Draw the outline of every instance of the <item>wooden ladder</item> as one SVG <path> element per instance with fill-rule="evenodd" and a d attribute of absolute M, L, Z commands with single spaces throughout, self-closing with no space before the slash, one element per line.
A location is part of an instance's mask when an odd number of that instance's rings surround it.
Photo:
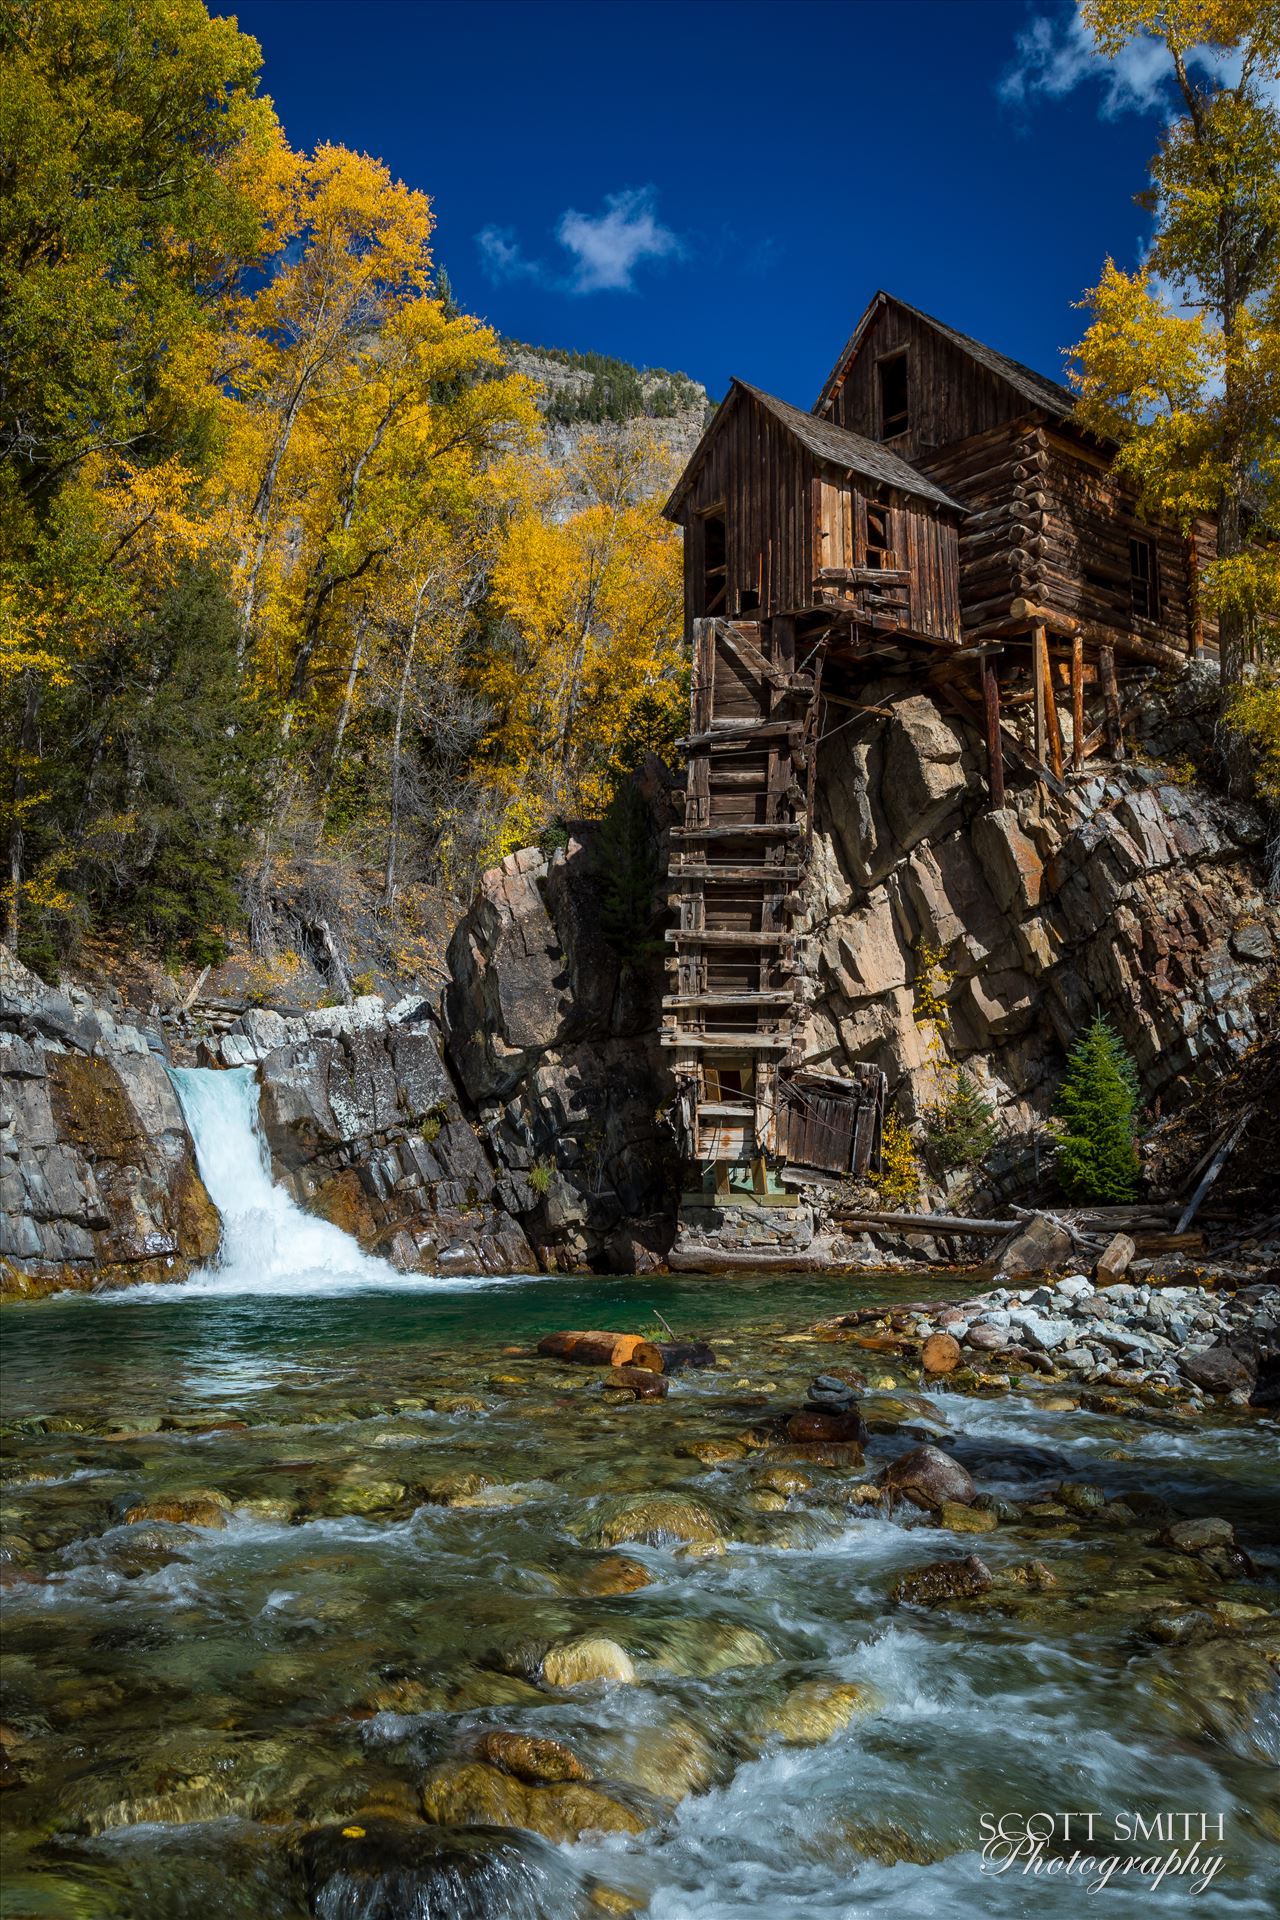
<path fill-rule="evenodd" d="M 673 989 L 665 996 L 662 1044 L 672 1050 L 681 1127 L 689 1158 L 724 1165 L 750 1158 L 763 1185 L 763 1156 L 777 1148 L 778 1068 L 791 1058 L 799 1014 L 797 918 L 808 859 L 821 653 L 812 671 L 797 671 L 795 622 L 782 617 L 759 623 L 715 617 L 695 620 L 691 706 L 684 823 L 671 831 L 670 903 L 678 909 L 679 925 L 669 933 Z"/>

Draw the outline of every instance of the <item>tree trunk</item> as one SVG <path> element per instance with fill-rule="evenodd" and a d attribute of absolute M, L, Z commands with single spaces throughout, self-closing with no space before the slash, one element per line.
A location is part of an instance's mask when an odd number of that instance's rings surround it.
<path fill-rule="evenodd" d="M 389 907 L 395 898 L 401 804 L 401 771 L 403 719 L 411 668 L 415 649 L 422 603 L 429 583 L 424 582 L 417 593 L 399 684 L 393 734 L 392 769 L 392 805 L 384 884 L 384 905 Z"/>
<path fill-rule="evenodd" d="M 340 765 L 344 738 L 353 702 L 354 691 L 362 663 L 367 626 L 367 620 L 362 620 L 359 626 L 336 731 L 334 744 L 322 799 L 322 812 L 326 810 L 332 787 Z"/>
<path fill-rule="evenodd" d="M 1248 628 L 1245 615 L 1237 607 L 1223 606 L 1218 611 L 1218 638 L 1220 681 L 1218 708 L 1220 735 L 1219 748 L 1224 765 L 1228 790 L 1236 798 L 1246 797 L 1250 790 L 1252 757 L 1247 738 L 1227 724 L 1230 705 L 1242 683 L 1248 652 Z M 1240 498 L 1233 488 L 1225 490 L 1219 512 L 1217 546 L 1218 559 L 1228 559 L 1240 553 L 1245 545 Z"/>
<path fill-rule="evenodd" d="M 21 915 L 21 891 L 24 842 L 22 806 L 26 789 L 26 761 L 35 749 L 38 686 L 34 674 L 27 677 L 23 714 L 15 762 L 8 850 L 9 876 L 9 897 L 5 942 L 10 951 L 17 952 Z"/>

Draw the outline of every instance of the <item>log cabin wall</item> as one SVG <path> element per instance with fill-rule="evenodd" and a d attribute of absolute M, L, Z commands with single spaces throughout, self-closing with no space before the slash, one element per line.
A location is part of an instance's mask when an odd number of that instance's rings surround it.
<path fill-rule="evenodd" d="M 1156 524 L 1140 516 L 1133 498 L 1114 475 L 1107 454 L 1061 431 L 1047 430 L 1043 436 L 1045 453 L 1040 482 L 1044 503 L 1031 599 L 1077 618 L 1153 641 L 1171 643 L 1189 653 L 1195 650 L 1194 576 L 1185 535 L 1173 526 Z"/>

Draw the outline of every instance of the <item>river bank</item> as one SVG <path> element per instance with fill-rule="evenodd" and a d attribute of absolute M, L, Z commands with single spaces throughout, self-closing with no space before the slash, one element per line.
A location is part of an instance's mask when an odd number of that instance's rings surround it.
<path fill-rule="evenodd" d="M 921 1278 L 403 1280 L 374 1287 L 319 1274 L 282 1294 L 235 1276 L 15 1307 L 7 1314 L 5 1550 L 9 1913 L 382 1917 L 407 1911 L 545 1919 L 642 1909 L 663 1920 L 802 1913 L 1021 1914 L 1031 1896 L 1020 1868 L 983 1867 L 983 1814 L 1202 1807 L 1224 1819 L 1223 1861 L 1205 1892 L 1166 1880 L 1162 1902 L 1209 1916 L 1269 1913 L 1268 1874 L 1279 1838 L 1264 1792 L 1276 1750 L 1275 1426 L 1269 1415 L 1218 1399 L 1152 1406 L 1135 1389 L 1098 1411 L 1076 1390 L 1032 1374 L 1005 1388 L 925 1381 L 916 1355 L 861 1346 L 870 1318 L 909 1310 Z M 605 1372 L 538 1357 L 535 1339 L 554 1326 L 658 1327 L 658 1315 L 680 1333 L 710 1336 L 718 1365 L 672 1375 L 665 1398 L 635 1399 Z M 1079 1885 L 1037 1880 L 1036 1912 L 1078 1914 Z M 931 1504 L 920 1448 L 946 1458 L 946 1504 Z M 1133 1873 L 1111 1890 L 1109 1912 L 1149 1910 Z M 811 1438 L 814 1419 L 844 1418 L 864 1440 Z M 928 1299 L 968 1297 L 930 1277 Z"/>

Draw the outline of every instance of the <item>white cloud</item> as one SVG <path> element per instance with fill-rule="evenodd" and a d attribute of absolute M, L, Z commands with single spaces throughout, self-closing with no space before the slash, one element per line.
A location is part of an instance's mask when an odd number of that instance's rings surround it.
<path fill-rule="evenodd" d="M 523 256 L 513 230 L 489 225 L 477 232 L 476 239 L 484 270 L 493 281 L 500 281 L 523 277 L 538 278 L 542 276 L 537 262 L 529 261 Z"/>
<path fill-rule="evenodd" d="M 1101 117 L 1112 120 L 1127 111 L 1165 112 L 1176 104 L 1169 87 L 1174 75 L 1172 59 L 1162 42 L 1144 34 L 1130 39 L 1112 61 L 1097 56 L 1092 37 L 1077 6 L 1069 15 L 1037 14 L 1015 38 L 1015 58 L 1000 80 L 996 92 L 1007 105 L 1025 108 L 1038 98 L 1059 99 L 1087 81 L 1096 80 L 1102 87 Z M 1204 72 L 1230 86 L 1239 78 L 1239 58 L 1206 47 L 1195 49 L 1189 59 Z M 1280 85 L 1266 88 L 1272 98 L 1280 101 Z"/>
<path fill-rule="evenodd" d="M 606 195 L 604 212 L 592 217 L 571 209 L 565 212 L 557 228 L 557 238 L 574 258 L 574 290 L 583 293 L 604 290 L 630 290 L 636 268 L 644 260 L 668 257 L 681 251 L 676 234 L 656 220 L 653 189 L 647 188 Z"/>
<path fill-rule="evenodd" d="M 561 268 L 524 256 L 513 230 L 492 225 L 484 227 L 476 237 L 483 267 L 493 281 L 529 278 L 558 291 L 578 295 L 604 291 L 632 291 L 637 269 L 646 261 L 680 256 L 684 249 L 678 235 L 658 220 L 653 188 L 629 189 L 605 196 L 602 212 L 589 216 L 571 208 L 565 211 L 556 226 L 556 238 L 568 257 Z"/>

